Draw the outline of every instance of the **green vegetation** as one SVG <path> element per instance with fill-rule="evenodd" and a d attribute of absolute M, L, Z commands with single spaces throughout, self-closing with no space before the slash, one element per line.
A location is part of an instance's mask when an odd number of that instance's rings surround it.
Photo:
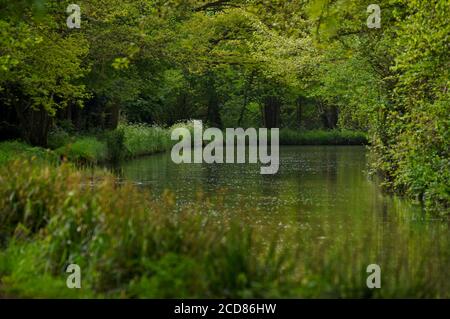
<path fill-rule="evenodd" d="M 81 162 L 94 163 L 103 161 L 107 160 L 108 152 L 107 145 L 103 142 L 94 137 L 78 137 L 80 138 L 75 138 L 74 142 L 68 144 L 57 149 L 56 148 L 56 152 L 62 156 L 67 157 L 70 161 Z"/>
<path fill-rule="evenodd" d="M 234 298 L 269 297 L 449 297 L 449 282 L 440 280 L 440 273 L 427 271 L 433 264 L 432 258 L 424 258 L 434 250 L 442 250 L 442 257 L 450 261 L 450 252 L 437 245 L 432 236 L 420 239 L 418 246 L 410 246 L 417 259 L 412 265 L 407 265 L 408 254 L 395 258 L 397 246 L 381 251 L 374 249 L 372 233 L 378 231 L 370 226 L 361 228 L 351 224 L 345 227 L 360 229 L 355 237 L 334 231 L 330 234 L 339 245 L 325 246 L 315 239 L 320 229 L 303 229 L 301 233 L 286 233 L 286 237 L 272 238 L 252 230 L 255 225 L 249 220 L 238 222 L 230 217 L 239 212 L 226 210 L 219 197 L 199 198 L 194 202 L 182 206 L 176 205 L 172 194 L 166 192 L 159 201 L 150 200 L 150 195 L 128 184 L 117 189 L 112 176 L 100 172 L 90 175 L 75 169 L 67 163 L 60 166 L 51 166 L 37 162 L 16 160 L 0 169 L 0 233 L 2 247 L 6 247 L 0 254 L 0 295 L 19 297 L 226 297 Z M 365 269 L 367 260 L 378 260 L 383 268 L 383 289 L 369 291 L 364 284 L 366 276 Z M 73 291 L 65 287 L 65 267 L 69 263 L 78 263 L 83 270 L 83 289 Z M 411 240 L 408 227 L 400 228 L 402 240 Z M 277 244 L 284 239 L 296 244 L 287 248 Z M 96 179 L 95 191 L 84 185 Z"/>
<path fill-rule="evenodd" d="M 94 164 L 109 161 L 115 161 L 145 155 L 149 155 L 170 150 L 175 141 L 170 140 L 171 129 L 182 126 L 193 130 L 192 123 L 186 123 L 179 123 L 167 129 L 156 126 L 150 126 L 142 124 L 121 124 L 118 129 L 101 134 L 86 136 L 71 136 L 60 130 L 56 133 L 52 133 L 52 145 L 61 145 L 52 151 L 37 147 L 31 147 L 24 143 L 16 141 L 12 142 L 0 142 L 0 165 L 4 165 L 10 160 L 20 156 L 27 158 L 34 156 L 47 160 L 57 161 L 58 157 L 67 159 L 73 162 L 81 164 Z M 325 130 L 302 131 L 287 129 L 281 129 L 280 134 L 280 145 L 360 145 L 368 143 L 364 132 L 340 130 L 323 131 Z"/>
<path fill-rule="evenodd" d="M 156 126 L 152 126 L 141 124 L 121 124 L 117 129 L 97 134 L 69 138 L 69 142 L 55 150 L 59 155 L 67 158 L 72 161 L 80 163 L 96 163 L 108 161 L 114 161 L 144 155 L 148 155 L 169 150 L 173 143 L 170 139 L 170 130 Z"/>
<path fill-rule="evenodd" d="M 54 152 L 38 147 L 33 147 L 21 142 L 17 141 L 9 141 L 5 142 L 0 142 L 0 167 L 6 164 L 12 160 L 22 158 L 28 159 L 34 157 L 36 161 L 49 162 L 54 162 L 56 163 L 58 159 L 56 154 Z"/>
<path fill-rule="evenodd" d="M 173 144 L 170 138 L 170 130 L 155 126 L 149 126 L 141 124 L 134 124 L 129 125 L 121 125 L 118 127 L 124 131 L 124 145 L 129 156 L 134 157 L 141 155 L 147 155 L 169 150 Z"/>
<path fill-rule="evenodd" d="M 450 0 L 379 0 L 382 27 L 374 30 L 366 26 L 368 0 L 329 1 L 325 0 L 223 0 L 109 0 L 82 0 L 81 29 L 69 29 L 66 24 L 68 0 L 41 0 L 0 1 L 0 243 L 0 296 L 220 297 L 388 297 L 449 297 L 449 284 L 433 272 L 433 260 L 427 260 L 427 250 L 441 249 L 442 261 L 448 260 L 448 247 L 433 247 L 433 232 L 420 243 L 414 240 L 410 259 L 390 251 L 375 251 L 369 235 L 376 230 L 359 225 L 361 243 L 336 232 L 336 245 L 322 252 L 320 244 L 305 240 L 306 232 L 290 240 L 300 245 L 287 251 L 252 233 L 252 227 L 234 222 L 219 198 L 197 201 L 182 207 L 175 206 L 169 193 L 158 203 L 128 184 L 118 188 L 112 176 L 95 171 L 93 177 L 65 162 L 92 164 L 108 161 L 115 162 L 171 149 L 170 131 L 177 126 L 191 127 L 193 118 L 202 120 L 206 127 L 280 128 L 281 145 L 370 145 L 370 170 L 385 190 L 420 202 L 428 214 L 446 219 L 450 214 L 450 70 L 449 35 Z M 75 261 L 88 271 L 84 292 L 62 292 L 61 271 L 68 261 Z M 386 289 L 368 292 L 363 286 L 362 261 L 372 257 L 383 261 Z M 404 241 L 415 231 L 406 227 L 399 230 Z"/>
<path fill-rule="evenodd" d="M 67 289 L 64 280 L 60 280 L 51 274 L 45 271 L 45 265 L 44 260 L 46 253 L 43 249 L 43 241 L 37 241 L 33 243 L 15 243 L 11 242 L 8 247 L 0 252 L 0 276 L 2 280 L 2 288 L 0 288 L 0 296 L 4 297 L 43 298 L 82 298 L 93 297 L 92 291 Z"/>
<path fill-rule="evenodd" d="M 362 145 L 367 143 L 367 138 L 365 133 L 363 132 L 344 130 L 337 130 L 325 131 L 321 130 L 301 131 L 289 129 L 282 129 L 280 132 L 280 144 L 283 145 Z"/>
<path fill-rule="evenodd" d="M 263 255 L 258 255 L 264 251 L 248 229 L 243 237 L 240 227 L 212 214 L 215 208 L 212 203 L 196 203 L 175 211 L 173 199 L 169 193 L 164 197 L 164 205 L 148 200 L 149 196 L 127 185 L 117 189 L 111 176 L 105 175 L 95 176 L 101 179 L 93 192 L 82 185 L 93 177 L 84 175 L 67 164 L 57 167 L 36 165 L 31 162 L 16 161 L 10 165 L 2 168 L 0 188 L 0 217 L 2 245 L 9 248 L 0 256 L 0 273 L 2 278 L 1 293 L 27 294 L 38 288 L 34 284 L 42 283 L 42 278 L 28 281 L 22 291 L 23 280 L 32 278 L 36 273 L 36 267 L 15 267 L 17 262 L 29 261 L 36 263 L 39 269 L 48 269 L 45 274 L 57 276 L 68 262 L 76 262 L 86 270 L 85 289 L 94 293 L 146 297 L 204 296 L 253 297 L 271 295 L 284 290 L 283 277 L 279 276 L 283 261 L 273 247 Z M 53 289 L 68 289 L 56 284 L 56 278 L 44 285 L 51 296 Z M 36 239 L 40 244 L 40 253 L 35 255 Z M 4 171 L 14 170 L 7 179 Z M 39 293 L 46 294 L 45 288 Z"/>
<path fill-rule="evenodd" d="M 189 122 L 181 122 L 169 128 L 164 128 L 156 126 L 151 126 L 143 124 L 120 124 L 116 130 L 105 132 L 107 133 L 89 136 L 69 137 L 67 139 L 59 138 L 67 143 L 55 150 L 56 153 L 74 162 L 81 163 L 98 163 L 108 161 L 115 161 L 145 155 L 149 155 L 170 150 L 176 141 L 172 141 L 170 137 L 171 131 L 176 127 L 185 127 L 193 131 L 193 125 Z M 360 145 L 367 144 L 367 138 L 364 132 L 344 130 L 314 130 L 304 131 L 289 129 L 280 129 L 280 145 Z M 59 132 L 58 136 L 69 136 L 64 133 Z"/>
<path fill-rule="evenodd" d="M 382 184 L 387 189 L 421 201 L 428 210 L 445 214 L 449 209 L 449 91 L 448 18 L 449 0 L 382 0 L 377 3 L 382 9 L 382 29 L 371 29 L 366 26 L 368 1 L 350 0 L 342 2 L 315 0 L 273 3 L 269 1 L 233 1 L 173 0 L 167 6 L 157 1 L 111 1 L 107 11 L 100 0 L 83 1 L 83 28 L 67 29 L 65 10 L 70 1 L 22 0 L 4 4 L 0 18 L 0 113 L 2 120 L 0 128 L 3 138 L 21 138 L 31 144 L 65 150 L 60 153 L 76 160 L 92 161 L 113 160 L 166 150 L 171 145 L 163 128 L 192 119 L 202 119 L 206 125 L 216 127 L 283 127 L 282 140 L 289 144 L 312 144 L 311 139 L 320 143 L 354 144 L 366 140 L 357 131 L 365 132 L 373 154 L 372 171 L 382 177 Z M 123 142 L 120 133 L 104 133 L 116 129 L 121 121 L 126 122 Z M 315 132 L 324 129 L 332 133 Z"/>
<path fill-rule="evenodd" d="M 449 183 L 450 171 L 449 118 L 450 110 L 449 87 L 450 82 L 448 44 L 450 4 L 448 0 L 416 0 L 412 1 L 386 0 L 377 2 L 382 9 L 382 29 L 369 29 L 361 24 L 368 17 L 363 8 L 369 4 L 365 1 L 349 1 L 347 5 L 339 2 L 312 1 L 317 5 L 310 8 L 310 16 L 316 18 L 319 37 L 325 42 L 323 62 L 317 71 L 318 79 L 313 95 L 338 105 L 341 122 L 368 129 L 373 156 L 372 171 L 382 177 L 382 184 L 385 188 L 421 201 L 427 210 L 444 215 L 450 211 L 450 192 Z"/>

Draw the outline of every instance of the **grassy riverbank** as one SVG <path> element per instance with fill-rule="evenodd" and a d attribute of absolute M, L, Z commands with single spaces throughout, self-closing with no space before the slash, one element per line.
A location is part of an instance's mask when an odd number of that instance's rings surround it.
<path fill-rule="evenodd" d="M 15 159 L 20 158 L 28 159 L 32 158 L 36 161 L 48 163 L 55 163 L 58 161 L 58 157 L 56 153 L 48 149 L 37 147 L 33 147 L 21 142 L 17 141 L 6 141 L 4 142 L 0 142 L 0 166 L 4 166 L 9 162 Z"/>
<path fill-rule="evenodd" d="M 368 143 L 366 133 L 358 131 L 342 130 L 320 130 L 302 131 L 290 129 L 280 129 L 280 144 L 283 145 L 364 145 Z"/>
<path fill-rule="evenodd" d="M 370 222 L 362 225 L 343 224 L 350 229 L 344 232 L 335 227 L 323 229 L 303 228 L 299 231 L 273 230 L 275 238 L 257 229 L 259 225 L 253 222 L 251 211 L 229 211 L 218 194 L 200 195 L 195 201 L 179 206 L 171 193 L 165 193 L 160 199 L 152 199 L 148 193 L 129 184 L 118 186 L 108 173 L 79 171 L 69 163 L 57 165 L 34 160 L 17 160 L 4 165 L 0 169 L 0 296 L 13 297 L 226 297 L 234 298 L 258 297 L 450 297 L 449 282 L 441 279 L 447 269 L 434 269 L 434 260 L 426 256 L 435 256 L 435 250 L 441 250 L 441 257 L 450 262 L 450 252 L 439 246 L 431 235 L 420 239 L 413 236 L 408 227 L 391 224 L 399 239 L 395 246 L 385 244 L 380 250 L 374 241 L 377 230 Z M 365 284 L 367 265 L 375 260 L 383 269 L 383 289 L 369 290 Z M 65 267 L 71 263 L 79 264 L 82 272 L 82 289 L 67 289 Z M 399 247 L 408 248 L 409 254 L 398 254 Z M 327 245 L 328 239 L 338 244 Z M 318 236 L 330 238 L 317 240 Z"/>
<path fill-rule="evenodd" d="M 171 128 L 164 128 L 139 124 L 121 124 L 119 128 L 111 132 L 101 134 L 81 135 L 75 135 L 71 136 L 64 132 L 57 132 L 50 135 L 49 145 L 53 150 L 30 146 L 18 141 L 10 141 L 0 142 L 0 165 L 19 156 L 29 157 L 34 156 L 39 159 L 56 161 L 58 157 L 64 157 L 74 162 L 89 163 L 105 162 L 117 157 L 121 159 L 138 157 L 144 155 L 149 155 L 170 150 L 175 142 L 170 139 Z M 362 132 L 341 130 L 326 131 L 322 130 L 306 131 L 299 131 L 287 129 L 280 129 L 280 145 L 362 145 L 367 143 L 366 135 Z M 176 125 L 193 129 L 188 123 L 181 123 Z"/>
<path fill-rule="evenodd" d="M 137 191 L 131 184 L 117 188 L 112 177 L 105 173 L 89 176 L 66 163 L 60 166 L 42 165 L 33 160 L 14 162 L 2 167 L 0 175 L 0 235 L 2 250 L 0 254 L 0 295 L 7 296 L 60 297 L 91 296 L 136 297 L 252 297 L 283 296 L 290 285 L 283 269 L 286 265 L 281 253 L 273 247 L 268 249 L 252 233 L 250 229 L 228 219 L 225 210 L 218 215 L 213 212 L 221 211 L 220 204 L 202 200 L 177 210 L 172 195 L 167 194 L 158 202 L 151 201 L 147 193 Z M 70 291 L 65 285 L 63 269 L 70 263 L 78 263 L 83 271 L 83 289 Z M 97 181 L 94 192 L 88 186 L 93 180 Z"/>
<path fill-rule="evenodd" d="M 53 146 L 57 154 L 70 160 L 75 162 L 90 163 L 94 163 L 131 158 L 144 155 L 148 155 L 169 150 L 173 144 L 170 138 L 170 130 L 155 126 L 132 124 L 122 124 L 116 130 L 103 133 L 70 137 L 64 133 L 59 133 L 50 137 L 49 144 Z M 65 138 L 60 136 L 65 134 Z"/>
<path fill-rule="evenodd" d="M 95 163 L 113 160 L 131 158 L 144 155 L 149 155 L 170 150 L 175 142 L 170 139 L 171 131 L 176 127 L 185 127 L 193 131 L 192 123 L 188 122 L 178 124 L 169 128 L 165 128 L 140 124 L 121 124 L 116 130 L 101 134 L 96 135 L 78 136 L 70 137 L 64 133 L 55 134 L 50 137 L 50 144 L 60 156 L 65 157 L 72 161 L 86 163 Z M 280 145 L 360 145 L 367 144 L 367 139 L 365 133 L 361 132 L 344 130 L 326 130 L 303 131 L 288 129 L 280 129 Z"/>

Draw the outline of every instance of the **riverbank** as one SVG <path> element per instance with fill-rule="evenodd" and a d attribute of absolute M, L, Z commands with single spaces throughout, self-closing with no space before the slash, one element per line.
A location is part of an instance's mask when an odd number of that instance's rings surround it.
<path fill-rule="evenodd" d="M 192 123 L 189 122 L 185 123 L 180 123 L 169 128 L 165 128 L 140 124 L 121 124 L 116 130 L 101 134 L 69 137 L 68 135 L 61 137 L 62 134 L 55 134 L 50 136 L 49 144 L 52 145 L 55 151 L 59 156 L 67 158 L 71 161 L 85 163 L 97 163 L 117 160 L 134 158 L 139 156 L 155 154 L 160 152 L 169 151 L 176 142 L 171 140 L 170 136 L 173 129 L 177 127 L 185 127 L 192 130 Z M 344 130 L 320 130 L 304 131 L 288 129 L 281 129 L 279 137 L 280 139 L 280 145 L 363 145 L 367 144 L 367 138 L 364 132 Z"/>
<path fill-rule="evenodd" d="M 139 124 L 122 124 L 116 130 L 94 134 L 79 135 L 71 136 L 63 132 L 57 132 L 49 136 L 49 144 L 59 156 L 74 162 L 88 164 L 94 164 L 109 161 L 114 161 L 131 158 L 144 155 L 149 155 L 169 150 L 173 144 L 170 138 L 170 130 L 155 126 L 151 126 Z"/>
<path fill-rule="evenodd" d="M 113 176 L 106 172 L 76 169 L 70 162 L 56 165 L 33 159 L 16 160 L 0 167 L 0 296 L 67 298 L 93 297 L 98 298 L 264 298 L 295 297 L 299 298 L 326 297 L 331 298 L 426 297 L 449 298 L 450 286 L 438 271 L 430 272 L 436 265 L 432 252 L 439 251 L 441 257 L 450 261 L 449 250 L 438 246 L 433 236 L 412 239 L 409 224 L 396 224 L 395 218 L 389 224 L 399 240 L 395 246 L 385 244 L 382 249 L 376 249 L 378 229 L 372 222 L 350 224 L 337 222 L 341 226 L 320 228 L 302 227 L 300 232 L 290 231 L 277 221 L 272 233 L 258 231 L 259 225 L 252 208 L 244 206 L 238 209 L 228 207 L 220 194 L 199 194 L 195 200 L 178 205 L 173 194 L 166 192 L 155 200 L 146 190 L 134 186 L 127 182 L 118 187 Z M 374 261 L 382 265 L 383 289 L 369 290 L 365 284 L 367 264 Z M 82 289 L 67 289 L 66 284 L 67 274 L 64 269 L 71 263 L 79 264 L 82 277 Z M 411 248 L 410 254 L 399 254 L 398 246 Z M 325 245 L 330 240 L 338 244 Z M 349 228 L 340 232 L 342 226 Z"/>
<path fill-rule="evenodd" d="M 30 159 L 32 158 L 36 161 L 47 163 L 55 163 L 59 161 L 58 156 L 55 152 L 49 149 L 45 149 L 40 147 L 33 147 L 25 143 L 18 141 L 5 141 L 0 143 L 0 167 L 4 166 L 9 162 L 13 160 L 18 158 L 25 159 Z"/>
<path fill-rule="evenodd" d="M 8 141 L 0 142 L 0 165 L 18 156 L 35 157 L 43 160 L 56 161 L 60 158 L 65 158 L 76 163 L 94 164 L 119 159 L 127 159 L 169 151 L 175 142 L 170 139 L 170 133 L 175 126 L 168 128 L 138 124 L 122 124 L 115 130 L 107 133 L 84 135 L 70 135 L 62 131 L 53 132 L 49 138 L 50 149 L 30 146 L 20 141 Z M 342 130 L 324 130 L 300 131 L 289 129 L 280 129 L 280 145 L 367 145 L 367 138 L 364 132 Z M 181 123 L 176 125 L 192 129 L 189 123 Z"/>
<path fill-rule="evenodd" d="M 33 160 L 23 161 L 18 160 L 1 168 L 0 205 L 1 243 L 0 262 L 1 294 L 25 297 L 194 297 L 264 297 L 284 292 L 288 288 L 283 285 L 285 279 L 279 271 L 282 264 L 279 254 L 272 252 L 268 259 L 262 259 L 265 250 L 253 236 L 250 230 L 236 222 L 224 223 L 224 216 L 214 216 L 213 211 L 219 208 L 217 204 L 198 201 L 179 210 L 175 209 L 173 199 L 169 193 L 157 202 L 149 200 L 150 196 L 128 184 L 117 189 L 113 177 L 106 173 L 98 173 L 94 176 L 90 176 L 67 163 L 57 166 L 42 165 Z M 61 270 L 71 263 L 79 264 L 83 272 L 83 290 L 70 290 L 65 287 L 65 273 Z M 94 193 L 83 185 L 97 179 Z"/>

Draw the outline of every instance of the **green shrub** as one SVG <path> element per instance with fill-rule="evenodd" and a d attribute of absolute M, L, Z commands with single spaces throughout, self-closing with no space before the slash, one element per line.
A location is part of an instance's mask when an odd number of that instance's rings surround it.
<path fill-rule="evenodd" d="M 142 124 L 123 124 L 118 127 L 124 131 L 125 139 L 125 146 L 128 152 L 132 156 L 147 155 L 165 151 L 169 149 L 173 145 L 170 139 L 170 131 L 166 129 L 156 126 L 150 126 Z"/>
<path fill-rule="evenodd" d="M 49 134 L 48 139 L 48 147 L 52 149 L 56 149 L 65 145 L 69 143 L 70 141 L 70 135 L 64 130 L 60 128 L 56 127 L 56 128 L 52 130 Z"/>
<path fill-rule="evenodd" d="M 99 162 L 106 161 L 108 157 L 108 149 L 106 143 L 101 141 L 94 137 L 80 137 L 75 139 L 75 141 L 57 149 L 56 152 L 72 161 L 80 163 L 95 163 Z"/>
<path fill-rule="evenodd" d="M 125 138 L 125 134 L 123 128 L 119 128 L 112 131 L 107 132 L 106 137 L 106 142 L 108 153 L 108 159 L 116 162 L 126 157 Z"/>
<path fill-rule="evenodd" d="M 19 159 L 26 159 L 33 158 L 37 161 L 44 162 L 55 163 L 58 161 L 58 157 L 56 153 L 49 150 L 38 147 L 33 147 L 27 144 L 17 141 L 8 141 L 0 143 L 0 166 L 3 165 L 12 160 Z"/>
<path fill-rule="evenodd" d="M 333 130 L 327 131 L 321 130 L 303 131 L 288 129 L 280 129 L 280 144 L 283 145 L 362 145 L 367 144 L 367 138 L 365 133 L 356 131 L 342 130 Z"/>

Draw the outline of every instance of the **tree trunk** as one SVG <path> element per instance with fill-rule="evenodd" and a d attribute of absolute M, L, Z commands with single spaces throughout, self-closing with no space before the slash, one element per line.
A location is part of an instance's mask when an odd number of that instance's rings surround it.
<path fill-rule="evenodd" d="M 278 128 L 280 125 L 280 102 L 278 98 L 274 96 L 270 96 L 265 98 L 264 103 L 264 126 L 267 128 Z"/>
<path fill-rule="evenodd" d="M 253 71 L 250 75 L 249 79 L 246 82 L 244 90 L 244 99 L 243 103 L 238 120 L 238 127 L 240 127 L 243 119 L 244 118 L 244 114 L 248 103 L 249 92 L 250 92 L 254 76 L 254 72 Z"/>
<path fill-rule="evenodd" d="M 207 120 L 208 122 L 211 126 L 220 128 L 222 127 L 222 123 L 219 108 L 219 101 L 216 90 L 214 84 L 214 80 L 212 76 L 207 77 L 209 80 L 207 86 L 207 97 L 208 101 L 207 116 Z"/>
<path fill-rule="evenodd" d="M 120 109 L 118 101 L 114 100 L 112 100 L 107 106 L 107 114 L 106 123 L 105 127 L 112 130 L 117 128 L 119 121 L 119 113 Z"/>
<path fill-rule="evenodd" d="M 335 106 L 326 106 L 321 102 L 320 101 L 320 106 L 322 110 L 322 112 L 321 117 L 324 128 L 329 129 L 333 129 L 337 127 L 338 117 L 338 108 Z"/>
<path fill-rule="evenodd" d="M 300 95 L 297 99 L 296 104 L 297 108 L 296 109 L 296 126 L 299 128 L 303 127 L 302 126 L 302 119 L 303 105 L 302 105 L 304 100 Z"/>
<path fill-rule="evenodd" d="M 51 122 L 51 119 L 46 110 L 42 108 L 34 109 L 30 107 L 20 105 L 16 107 L 17 115 L 19 119 L 20 126 L 22 137 L 30 144 L 36 146 L 47 147 L 47 140 Z"/>
<path fill-rule="evenodd" d="M 329 125 L 331 129 L 335 129 L 337 127 L 338 119 L 338 107 L 336 106 L 331 106 L 329 110 Z"/>

